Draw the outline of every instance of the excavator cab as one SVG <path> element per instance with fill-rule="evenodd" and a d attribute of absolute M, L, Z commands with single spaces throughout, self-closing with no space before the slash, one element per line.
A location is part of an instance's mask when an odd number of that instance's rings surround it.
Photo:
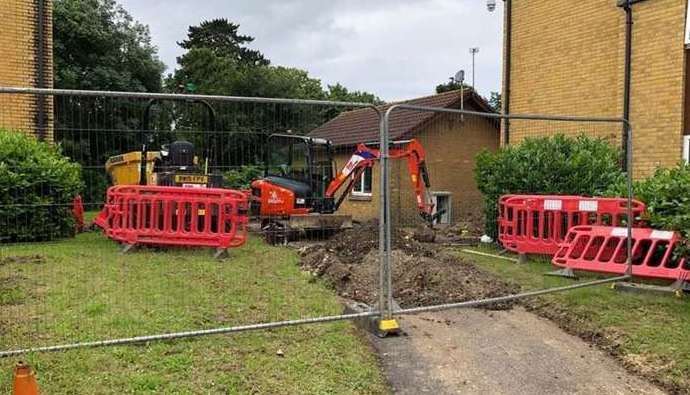
<path fill-rule="evenodd" d="M 334 175 L 334 168 L 332 148 L 328 140 L 297 135 L 281 134 L 274 134 L 268 137 L 264 174 L 263 178 L 252 183 L 252 190 L 255 197 L 262 199 L 261 215 L 290 215 L 294 213 L 305 214 L 309 212 L 330 213 L 334 211 L 333 199 L 326 197 L 325 192 Z"/>

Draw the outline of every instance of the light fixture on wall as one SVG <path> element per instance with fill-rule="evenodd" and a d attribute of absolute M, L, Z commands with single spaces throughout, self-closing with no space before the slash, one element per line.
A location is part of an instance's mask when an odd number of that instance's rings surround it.
<path fill-rule="evenodd" d="M 487 0 L 487 9 L 490 13 L 491 12 L 495 11 L 496 7 L 496 0 Z"/>

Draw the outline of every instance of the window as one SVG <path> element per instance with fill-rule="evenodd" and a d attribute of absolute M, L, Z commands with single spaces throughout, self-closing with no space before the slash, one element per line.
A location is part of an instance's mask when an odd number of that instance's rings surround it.
<path fill-rule="evenodd" d="M 353 185 L 352 194 L 356 196 L 372 196 L 372 167 L 367 167 L 359 178 Z"/>
<path fill-rule="evenodd" d="M 432 213 L 434 215 L 439 212 L 443 212 L 434 222 L 435 225 L 451 224 L 452 216 L 452 194 L 449 192 L 431 192 L 432 196 L 432 201 L 434 204 L 434 209 Z"/>
<path fill-rule="evenodd" d="M 273 147 L 270 153 L 269 164 L 269 175 L 281 176 L 299 180 L 308 180 L 307 157 L 307 146 L 303 141 L 290 138 L 285 138 L 277 137 L 272 141 Z"/>
<path fill-rule="evenodd" d="M 683 159 L 685 163 L 690 163 L 690 135 L 687 135 L 683 136 Z"/>

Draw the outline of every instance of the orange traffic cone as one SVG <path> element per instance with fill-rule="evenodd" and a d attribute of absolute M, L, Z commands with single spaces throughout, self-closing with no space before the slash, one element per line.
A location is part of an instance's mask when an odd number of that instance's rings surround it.
<path fill-rule="evenodd" d="M 38 395 L 39 392 L 35 374 L 29 365 L 19 361 L 14 370 L 13 391 L 13 395 Z"/>

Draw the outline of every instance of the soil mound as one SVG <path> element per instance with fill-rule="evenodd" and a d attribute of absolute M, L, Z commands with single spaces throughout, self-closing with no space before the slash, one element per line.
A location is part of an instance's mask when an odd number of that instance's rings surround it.
<path fill-rule="evenodd" d="M 517 292 L 518 288 L 478 268 L 471 263 L 445 251 L 437 245 L 416 241 L 411 234 L 398 231 L 393 234 L 391 257 L 394 299 L 403 307 L 408 307 L 455 302 L 506 295 Z M 377 222 L 368 222 L 339 233 L 322 243 L 307 246 L 300 249 L 301 263 L 303 269 L 327 280 L 341 296 L 372 305 L 377 304 L 379 273 L 378 228 Z M 495 309 L 509 308 L 510 304 L 501 304 L 488 307 Z"/>

